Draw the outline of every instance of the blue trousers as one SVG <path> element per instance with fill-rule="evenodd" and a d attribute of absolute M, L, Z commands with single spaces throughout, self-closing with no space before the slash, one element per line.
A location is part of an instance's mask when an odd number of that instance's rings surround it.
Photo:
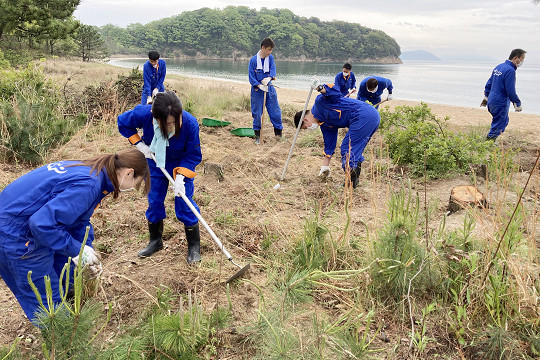
<path fill-rule="evenodd" d="M 170 182 L 163 174 L 152 173 L 151 178 L 151 188 L 148 197 L 149 206 L 146 212 L 146 216 L 149 222 L 155 223 L 166 218 L 166 214 L 164 202 Z M 177 219 L 184 223 L 187 226 L 192 226 L 197 224 L 198 220 L 195 214 L 190 209 L 181 197 L 175 197 L 175 211 Z M 194 193 L 194 188 L 193 179 L 188 178 L 186 177 L 184 182 L 186 191 L 185 194 L 193 206 L 200 212 L 199 208 L 192 198 Z"/>
<path fill-rule="evenodd" d="M 508 102 L 505 104 L 492 104 L 488 103 L 488 110 L 492 116 L 492 121 L 490 130 L 487 136 L 491 138 L 496 138 L 504 132 L 509 122 L 509 109 L 510 103 Z"/>
<path fill-rule="evenodd" d="M 357 164 L 364 161 L 363 152 L 367 144 L 378 128 L 380 123 L 379 119 L 371 121 L 356 121 L 352 123 L 342 142 L 340 149 L 341 153 L 342 168 L 345 170 L 348 162 L 349 167 L 352 169 L 356 168 Z"/>
<path fill-rule="evenodd" d="M 27 279 L 28 272 L 32 270 L 31 279 L 39 291 L 43 304 L 47 307 L 46 292 L 44 278 L 49 275 L 51 283 L 53 301 L 56 306 L 61 303 L 59 288 L 59 278 L 62 270 L 68 259 L 66 256 L 56 253 L 48 247 L 41 247 L 37 245 L 29 251 L 26 245 L 29 230 L 25 223 L 15 227 L 8 224 L 0 229 L 0 276 L 15 296 L 26 315 L 28 319 L 33 320 L 40 304 Z M 72 262 L 70 281 L 71 282 L 74 266 Z M 91 245 L 91 241 L 87 241 L 87 245 Z"/>
<path fill-rule="evenodd" d="M 281 110 L 278 103 L 276 89 L 272 86 L 268 86 L 269 90 L 266 94 L 266 109 L 273 127 L 277 129 L 283 129 L 281 114 Z M 263 112 L 264 94 L 265 92 L 256 87 L 251 86 L 251 108 L 253 120 L 253 130 L 261 130 L 261 117 Z"/>

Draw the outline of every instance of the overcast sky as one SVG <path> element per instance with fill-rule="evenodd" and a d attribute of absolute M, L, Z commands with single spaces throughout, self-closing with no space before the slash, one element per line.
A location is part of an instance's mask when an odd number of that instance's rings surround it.
<path fill-rule="evenodd" d="M 535 5 L 529 0 L 520 1 L 486 0 L 403 0 L 369 1 L 365 5 L 363 1 L 343 0 L 332 1 L 324 0 L 288 0 L 242 1 L 210 0 L 198 2 L 190 0 L 82 0 L 74 15 L 84 24 L 101 26 L 109 23 L 124 27 L 132 23 L 144 23 L 204 7 L 217 8 L 221 9 L 229 5 L 238 6 L 247 6 L 259 10 L 263 6 L 267 8 L 287 8 L 299 16 L 308 17 L 317 17 L 323 21 L 340 20 L 357 23 L 372 28 L 381 30 L 396 39 L 402 51 L 425 50 L 441 57 L 470 55 L 474 57 L 485 56 L 501 61 L 507 58 L 512 48 L 522 48 L 527 51 L 526 62 L 540 63 L 540 5 Z"/>

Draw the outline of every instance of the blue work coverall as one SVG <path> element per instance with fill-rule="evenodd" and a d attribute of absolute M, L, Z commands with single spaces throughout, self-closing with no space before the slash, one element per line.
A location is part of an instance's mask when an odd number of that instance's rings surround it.
<path fill-rule="evenodd" d="M 518 96 L 515 89 L 516 77 L 516 67 L 512 61 L 508 60 L 495 67 L 485 86 L 484 96 L 488 97 L 487 107 L 493 118 L 488 136 L 490 138 L 495 138 L 504 132 L 509 122 L 509 107 L 511 102 L 517 106 L 521 106 L 521 101 Z"/>
<path fill-rule="evenodd" d="M 159 59 L 157 68 L 154 68 L 148 60 L 143 66 L 143 79 L 144 81 L 141 102 L 142 106 L 147 104 L 147 97 L 152 95 L 153 90 L 157 88 L 159 92 L 164 92 L 164 82 L 166 74 L 166 65 L 165 60 Z"/>
<path fill-rule="evenodd" d="M 169 144 L 166 150 L 165 170 L 175 179 L 177 172 L 185 176 L 185 195 L 199 212 L 198 206 L 192 198 L 194 191 L 193 179 L 196 175 L 195 168 L 202 160 L 199 136 L 199 127 L 196 117 L 183 110 L 182 117 L 182 125 L 179 134 L 168 139 Z M 134 145 L 142 140 L 149 147 L 154 136 L 153 119 L 151 111 L 151 105 L 138 105 L 132 110 L 125 112 L 118 117 L 118 131 Z M 150 170 L 151 182 L 151 187 L 148 197 L 149 206 L 146 212 L 146 216 L 149 222 L 156 223 L 166 218 L 164 202 L 167 192 L 169 181 L 152 159 L 147 159 Z M 181 197 L 175 197 L 175 204 L 176 217 L 187 226 L 193 226 L 199 221 Z M 138 134 L 137 129 L 143 129 L 142 139 Z"/>
<path fill-rule="evenodd" d="M 365 147 L 379 126 L 380 122 L 380 113 L 370 104 L 346 97 L 342 97 L 339 88 L 331 84 L 324 85 L 327 93 L 318 95 L 311 110 L 312 114 L 318 122 L 324 139 L 324 156 L 331 157 L 334 153 L 337 142 L 338 132 L 340 128 L 349 128 L 341 144 L 342 167 L 345 171 L 347 164 L 351 169 L 355 169 L 358 163 L 364 161 L 363 152 Z"/>
<path fill-rule="evenodd" d="M 364 102 L 367 100 L 373 105 L 381 103 L 381 96 L 384 90 L 387 89 L 389 94 L 392 94 L 393 86 L 391 80 L 383 77 L 375 76 L 369 76 L 362 80 L 359 86 L 358 91 L 357 99 Z M 378 86 L 376 92 L 372 93 L 367 90 L 367 81 L 371 78 L 375 78 L 378 82 Z M 378 108 L 378 105 L 377 106 L 374 108 Z"/>
<path fill-rule="evenodd" d="M 353 72 L 349 72 L 349 74 L 345 77 L 342 71 L 340 73 L 336 75 L 334 83 L 335 86 L 338 86 L 342 96 L 346 96 L 348 94 L 348 90 L 356 87 L 356 80 L 354 75 Z"/>
<path fill-rule="evenodd" d="M 251 108 L 253 120 L 253 130 L 261 130 L 261 118 L 263 111 L 264 97 L 265 92 L 257 87 L 264 78 L 270 77 L 275 81 L 276 72 L 276 68 L 273 55 L 270 54 L 267 58 L 261 59 L 263 66 L 266 61 L 269 61 L 269 72 L 263 72 L 263 69 L 257 69 L 257 55 L 253 56 L 250 60 L 248 68 L 249 80 L 251 87 Z M 273 86 L 268 86 L 268 91 L 266 94 L 266 107 L 271 123 L 275 129 L 283 129 L 281 114 L 281 110 L 278 103 L 277 92 Z"/>
<path fill-rule="evenodd" d="M 59 276 L 69 257 L 77 257 L 82 245 L 87 226 L 91 226 L 86 245 L 90 246 L 94 238 L 93 230 L 89 221 L 95 209 L 107 194 L 115 190 L 104 168 L 98 175 L 95 171 L 91 174 L 89 166 L 67 166 L 79 163 L 75 161 L 59 161 L 36 169 L 24 175 L 7 186 L 0 194 L 0 275 L 14 294 L 28 318 L 32 320 L 40 305 L 27 280 L 28 271 L 32 271 L 32 281 L 40 292 L 44 305 L 47 306 L 44 277 L 49 276 L 51 281 L 53 300 L 58 305 L 61 301 L 59 290 Z"/>

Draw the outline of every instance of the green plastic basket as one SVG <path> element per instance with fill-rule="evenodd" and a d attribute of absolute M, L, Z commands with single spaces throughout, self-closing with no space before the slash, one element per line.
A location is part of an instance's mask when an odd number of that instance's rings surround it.
<path fill-rule="evenodd" d="M 228 125 L 232 123 L 230 122 L 209 118 L 203 118 L 202 120 L 202 124 L 209 127 L 220 127 Z"/>
<path fill-rule="evenodd" d="M 255 133 L 253 129 L 251 128 L 238 128 L 230 130 L 231 133 L 237 136 L 246 137 L 255 137 Z"/>

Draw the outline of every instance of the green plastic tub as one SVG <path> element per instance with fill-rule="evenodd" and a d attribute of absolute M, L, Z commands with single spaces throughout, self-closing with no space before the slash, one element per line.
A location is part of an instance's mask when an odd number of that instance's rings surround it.
<path fill-rule="evenodd" d="M 237 136 L 246 137 L 255 137 L 255 134 L 253 129 L 251 128 L 238 128 L 230 130 L 231 133 Z"/>
<path fill-rule="evenodd" d="M 202 120 L 202 124 L 206 126 L 213 127 L 217 127 L 226 126 L 232 123 L 230 122 L 225 121 L 209 118 L 203 118 Z"/>

